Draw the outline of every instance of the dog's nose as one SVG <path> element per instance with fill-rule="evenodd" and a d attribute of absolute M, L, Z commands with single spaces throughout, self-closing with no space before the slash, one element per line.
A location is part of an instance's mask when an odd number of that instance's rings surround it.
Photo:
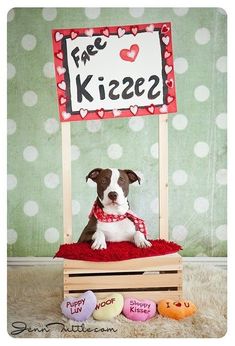
<path fill-rule="evenodd" d="M 118 195 L 115 191 L 112 191 L 108 193 L 108 197 L 113 201 L 115 201 L 116 200 Z"/>

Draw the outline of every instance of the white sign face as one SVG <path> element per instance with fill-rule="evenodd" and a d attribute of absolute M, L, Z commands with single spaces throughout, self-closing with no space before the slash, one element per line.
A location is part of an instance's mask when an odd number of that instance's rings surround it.
<path fill-rule="evenodd" d="M 95 55 L 90 57 L 90 60 L 81 61 L 81 55 L 88 45 L 94 45 L 97 38 L 93 37 L 89 38 L 85 37 L 77 38 L 73 40 L 69 38 L 65 40 L 68 65 L 70 79 L 71 111 L 73 112 L 78 111 L 82 108 L 93 110 L 103 108 L 107 110 L 129 108 L 131 104 L 139 106 L 146 105 L 154 102 L 159 105 L 163 103 L 163 85 L 162 72 L 161 49 L 159 36 L 159 32 L 155 31 L 152 35 L 146 35 L 146 33 L 139 33 L 134 45 L 132 35 L 125 35 L 121 40 L 117 36 L 113 36 L 108 39 L 102 38 L 100 43 L 104 48 L 97 50 Z M 76 55 L 74 52 L 78 46 L 80 50 Z M 79 62 L 76 61 L 80 58 Z"/>
<path fill-rule="evenodd" d="M 69 30 L 53 30 L 53 38 L 58 95 L 61 121 L 70 121 L 117 117 L 167 113 L 176 111 L 171 33 L 170 23 L 142 25 L 128 27 L 117 27 Z"/>

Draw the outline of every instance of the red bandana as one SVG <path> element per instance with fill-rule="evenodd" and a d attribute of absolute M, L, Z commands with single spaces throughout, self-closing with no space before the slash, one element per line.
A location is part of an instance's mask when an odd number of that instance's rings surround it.
<path fill-rule="evenodd" d="M 115 222 L 123 220 L 127 218 L 131 220 L 134 224 L 137 230 L 144 234 L 146 238 L 147 234 L 147 229 L 144 220 L 136 216 L 129 212 L 126 212 L 126 213 L 122 215 L 108 214 L 104 212 L 102 208 L 98 205 L 97 201 L 95 201 L 95 202 L 89 216 L 89 218 L 94 215 L 97 220 L 101 222 Z"/>

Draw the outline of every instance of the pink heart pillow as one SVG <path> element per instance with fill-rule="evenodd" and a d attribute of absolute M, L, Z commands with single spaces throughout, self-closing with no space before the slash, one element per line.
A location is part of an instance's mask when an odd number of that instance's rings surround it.
<path fill-rule="evenodd" d="M 129 319 L 135 321 L 145 321 L 155 316 L 156 312 L 156 304 L 154 301 L 148 300 L 140 300 L 133 298 L 126 298 L 124 302 L 124 305 L 122 313 Z"/>

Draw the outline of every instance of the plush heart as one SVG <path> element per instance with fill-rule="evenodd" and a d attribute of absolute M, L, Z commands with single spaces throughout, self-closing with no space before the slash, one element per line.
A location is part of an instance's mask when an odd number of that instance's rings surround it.
<path fill-rule="evenodd" d="M 91 291 L 87 291 L 81 295 L 77 298 L 65 298 L 61 305 L 61 309 L 63 314 L 68 318 L 77 321 L 84 321 L 88 319 L 92 314 L 96 306 L 97 300 L 95 294 Z"/>
<path fill-rule="evenodd" d="M 109 320 L 119 315 L 121 312 L 123 308 L 124 300 L 122 295 L 118 293 L 114 293 L 102 299 L 98 300 L 95 310 L 93 313 L 93 318 L 97 320 Z"/>
<path fill-rule="evenodd" d="M 145 321 L 152 318 L 156 313 L 156 304 L 154 301 L 148 300 L 140 300 L 133 298 L 126 298 L 124 303 L 123 314 L 129 319 L 135 321 Z"/>
<path fill-rule="evenodd" d="M 180 300 L 181 301 L 176 301 L 169 299 L 163 299 L 165 300 L 161 300 L 158 304 L 158 311 L 162 316 L 179 320 L 184 318 L 190 316 L 196 312 L 197 310 L 196 306 L 190 301 Z"/>

